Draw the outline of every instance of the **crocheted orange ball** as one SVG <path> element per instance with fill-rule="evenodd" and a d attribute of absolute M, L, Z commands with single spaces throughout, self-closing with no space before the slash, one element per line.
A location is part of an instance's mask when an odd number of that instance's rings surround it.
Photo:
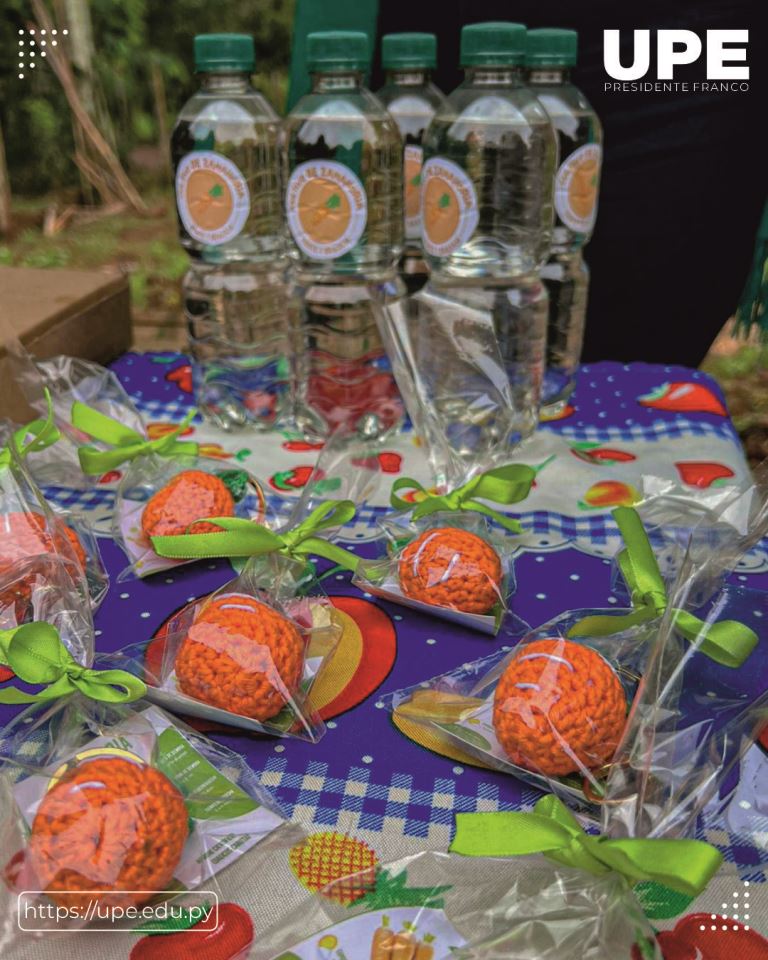
<path fill-rule="evenodd" d="M 139 905 L 150 899 L 154 892 L 168 888 L 188 837 L 188 814 L 182 795 L 163 773 L 143 763 L 112 756 L 83 761 L 69 771 L 45 794 L 34 819 L 28 847 L 30 865 L 39 884 L 54 901 L 65 906 L 83 908 L 92 900 L 111 905 Z M 76 891 L 104 891 L 100 895 Z"/>
<path fill-rule="evenodd" d="M 44 516 L 35 512 L 13 512 L 0 516 L 0 542 L 2 546 L 1 564 L 3 569 L 24 558 L 59 550 L 68 542 L 80 566 L 84 568 L 86 564 L 86 554 L 77 534 L 60 519 L 56 519 L 51 529 L 49 523 Z"/>
<path fill-rule="evenodd" d="M 29 602 L 36 574 L 44 575 L 47 556 L 64 550 L 67 558 L 73 553 L 81 570 L 85 569 L 87 559 L 85 551 L 76 533 L 57 517 L 51 523 L 43 515 L 33 512 L 14 512 L 0 515 L 0 579 L 13 573 L 15 565 L 27 558 L 40 558 L 40 562 L 34 561 L 31 566 L 36 569 L 28 569 L 0 593 L 0 607 L 15 606 L 17 619 L 26 617 L 26 606 Z M 66 550 L 67 543 L 71 549 Z"/>
<path fill-rule="evenodd" d="M 484 540 L 476 534 L 454 527 L 428 529 L 404 548 L 399 565 L 400 586 L 405 595 L 426 603 L 477 614 L 487 613 L 499 600 L 502 575 L 501 561 L 495 550 Z"/>
<path fill-rule="evenodd" d="M 563 639 L 544 639 L 525 645 L 511 661 L 498 682 L 494 699 L 493 724 L 499 742 L 513 763 L 541 774 L 560 776 L 576 772 L 582 768 L 594 769 L 609 761 L 614 753 L 626 721 L 627 707 L 625 694 L 617 675 L 608 663 L 591 648 Z"/>
<path fill-rule="evenodd" d="M 193 523 L 195 533 L 215 532 L 219 529 L 216 525 L 207 523 L 194 523 L 202 518 L 213 516 L 234 516 L 234 500 L 227 485 L 217 476 L 198 470 L 188 470 L 180 473 L 149 499 L 142 513 L 142 530 L 146 537 L 185 534 Z"/>
<path fill-rule="evenodd" d="M 230 594 L 217 597 L 208 603 L 196 617 L 181 645 L 175 661 L 175 669 L 180 688 L 185 694 L 209 704 L 243 716 L 263 721 L 275 716 L 298 687 L 302 674 L 305 641 L 296 626 L 275 610 L 247 595 Z"/>

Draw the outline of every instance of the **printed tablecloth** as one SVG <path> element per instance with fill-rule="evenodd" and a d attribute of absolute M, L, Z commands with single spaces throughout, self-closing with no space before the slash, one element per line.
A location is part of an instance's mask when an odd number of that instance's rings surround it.
<path fill-rule="evenodd" d="M 530 808 L 539 794 L 510 776 L 455 764 L 414 744 L 395 729 L 380 697 L 512 644 L 519 633 L 513 618 L 495 639 L 363 594 L 351 585 L 349 573 L 336 573 L 323 583 L 358 630 L 359 653 L 353 676 L 320 743 L 264 739 L 237 732 L 213 733 L 214 738 L 243 754 L 288 811 L 309 830 L 352 834 L 386 860 L 426 848 L 446 849 L 456 812 Z M 574 397 L 557 420 L 546 423 L 514 458 L 537 467 L 536 485 L 517 513 L 525 530 L 516 560 L 517 591 L 511 602 L 513 615 L 534 627 L 569 608 L 618 604 L 611 590 L 611 559 L 620 543 L 609 509 L 648 490 L 648 482 L 670 481 L 700 496 L 748 478 L 748 469 L 718 387 L 705 374 L 680 367 L 607 362 L 581 367 Z M 690 910 L 731 914 L 734 894 L 753 884 L 754 925 L 768 936 L 768 886 L 765 882 L 768 841 L 768 744 L 757 745 L 746 755 L 740 785 L 724 821 L 702 821 L 701 835 L 724 851 L 726 870 Z M 96 617 L 98 650 L 111 651 L 147 638 L 177 609 L 224 584 L 233 574 L 227 561 L 197 563 L 146 579 L 117 581 L 126 560 L 118 547 L 104 538 L 101 550 L 112 579 L 111 589 Z M 212 454 L 243 465 L 264 480 L 275 502 L 296 496 L 311 472 L 317 450 L 283 435 L 227 434 L 195 421 L 190 432 Z M 192 403 L 188 361 L 176 354 L 127 354 L 113 365 L 155 435 L 184 417 Z M 430 482 L 424 454 L 409 432 L 395 438 L 378 457 L 379 488 L 341 536 L 361 556 L 375 556 L 376 520 L 384 513 L 390 482 L 400 474 Z M 107 483 L 90 490 L 49 489 L 50 500 L 63 508 L 86 509 L 104 527 L 114 496 L 113 486 Z M 752 587 L 768 590 L 768 551 L 761 545 L 732 576 Z M 676 923 L 668 910 L 653 920 L 660 927 Z M 743 840 L 747 831 L 764 844 L 761 853 Z"/>

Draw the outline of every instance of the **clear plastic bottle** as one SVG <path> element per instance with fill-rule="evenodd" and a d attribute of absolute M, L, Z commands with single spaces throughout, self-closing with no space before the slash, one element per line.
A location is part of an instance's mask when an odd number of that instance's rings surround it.
<path fill-rule="evenodd" d="M 427 128 L 438 109 L 446 107 L 446 97 L 431 80 L 431 71 L 437 64 L 437 42 L 435 34 L 423 33 L 386 34 L 382 39 L 382 64 L 386 74 L 385 85 L 376 93 L 395 120 L 403 140 L 404 222 L 405 249 L 399 267 L 400 274 L 409 292 L 416 292 L 428 278 L 428 271 L 421 248 L 421 171 L 423 163 L 422 141 Z"/>
<path fill-rule="evenodd" d="M 250 425 L 266 430 L 292 411 L 292 366 L 296 319 L 290 303 L 281 198 L 279 154 L 280 121 L 272 107 L 249 83 L 255 60 L 252 36 L 233 34 L 208 34 L 195 37 L 195 70 L 202 75 L 202 88 L 183 106 L 171 136 L 180 239 L 192 262 L 182 284 L 196 401 L 202 412 L 225 430 Z"/>
<path fill-rule="evenodd" d="M 366 34 L 348 31 L 311 33 L 307 39 L 307 65 L 312 77 L 312 91 L 298 102 L 284 122 L 285 212 L 293 243 L 290 253 L 297 293 L 301 304 L 300 401 L 307 401 L 309 409 L 299 411 L 300 426 L 309 434 L 341 428 L 378 436 L 400 425 L 404 411 L 376 326 L 374 307 L 383 285 L 395 278 L 403 234 L 402 143 L 397 126 L 380 101 L 362 83 L 371 55 Z"/>
<path fill-rule="evenodd" d="M 576 370 L 581 354 L 588 290 L 589 272 L 582 258 L 583 248 L 590 238 L 597 213 L 598 190 L 602 156 L 602 130 L 598 117 L 584 95 L 570 80 L 570 71 L 577 61 L 578 35 L 574 30 L 544 28 L 527 32 L 526 59 L 529 84 L 550 117 L 559 142 L 559 166 L 556 173 L 554 198 L 556 217 L 552 240 L 551 255 L 541 274 L 550 297 L 547 364 L 542 401 L 548 413 L 556 413 L 565 405 L 574 387 Z"/>
<path fill-rule="evenodd" d="M 515 409 L 508 412 L 505 421 L 515 423 L 512 440 L 519 441 L 535 430 L 544 370 L 547 298 L 538 273 L 549 251 L 553 214 L 553 178 L 557 163 L 557 144 L 548 116 L 522 79 L 526 29 L 521 25 L 503 22 L 465 25 L 461 37 L 461 63 L 466 69 L 466 79 L 448 98 L 447 107 L 438 110 L 424 138 L 424 164 L 422 176 L 422 241 L 432 277 L 426 291 L 454 298 L 483 313 L 495 331 L 507 373 Z M 465 410 L 467 423 L 476 423 L 475 410 Z M 460 411 L 453 409 L 451 419 L 460 418 Z M 489 438 L 480 438 L 478 450 Z"/>
<path fill-rule="evenodd" d="M 448 96 L 448 106 L 438 111 L 424 138 L 425 161 L 422 176 L 423 242 L 430 270 L 458 280 L 511 280 L 536 274 L 549 252 L 553 215 L 552 183 L 556 167 L 557 145 L 549 118 L 534 94 L 525 86 L 522 75 L 526 31 L 524 25 L 509 23 L 483 23 L 464 26 L 461 37 L 461 63 L 466 69 L 465 81 Z"/>

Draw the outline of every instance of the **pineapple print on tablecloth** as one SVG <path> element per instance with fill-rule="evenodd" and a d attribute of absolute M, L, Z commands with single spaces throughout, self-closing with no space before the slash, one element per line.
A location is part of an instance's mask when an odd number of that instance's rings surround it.
<path fill-rule="evenodd" d="M 312 893 L 318 893 L 342 905 L 351 905 L 376 887 L 376 870 L 379 860 L 374 850 L 363 841 L 332 831 L 313 834 L 290 850 L 289 859 L 291 870 L 302 885 Z"/>

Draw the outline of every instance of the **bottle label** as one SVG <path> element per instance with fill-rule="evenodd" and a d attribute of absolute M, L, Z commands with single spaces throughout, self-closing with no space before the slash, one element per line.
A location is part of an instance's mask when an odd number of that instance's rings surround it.
<path fill-rule="evenodd" d="M 447 256 L 468 241 L 477 227 L 479 214 L 474 185 L 462 168 L 450 161 L 438 157 L 427 160 L 422 169 L 422 190 L 421 209 L 423 221 L 422 226 L 422 240 L 427 253 L 436 256 Z"/>
<path fill-rule="evenodd" d="M 405 239 L 419 239 L 421 235 L 421 188 L 423 157 L 423 151 L 420 146 L 408 145 L 404 147 L 404 195 L 405 217 Z"/>
<path fill-rule="evenodd" d="M 177 207 L 182 222 L 188 234 L 196 240 L 207 245 L 221 245 L 238 236 L 244 227 L 250 211 L 250 200 L 247 182 L 241 171 L 227 158 L 213 151 L 196 151 L 186 155 L 178 165 L 175 181 Z"/>
<path fill-rule="evenodd" d="M 572 230 L 581 233 L 590 233 L 594 225 L 597 209 L 597 198 L 602 152 L 600 144 L 585 144 L 570 154 L 556 172 L 554 201 L 557 214 L 561 221 Z"/>
<path fill-rule="evenodd" d="M 293 239 L 301 251 L 309 257 L 322 260 L 334 259 L 348 253 L 360 240 L 367 222 L 367 197 L 362 182 L 351 169 L 337 161 L 320 161 L 303 162 L 293 170 L 286 188 L 286 216 Z"/>

